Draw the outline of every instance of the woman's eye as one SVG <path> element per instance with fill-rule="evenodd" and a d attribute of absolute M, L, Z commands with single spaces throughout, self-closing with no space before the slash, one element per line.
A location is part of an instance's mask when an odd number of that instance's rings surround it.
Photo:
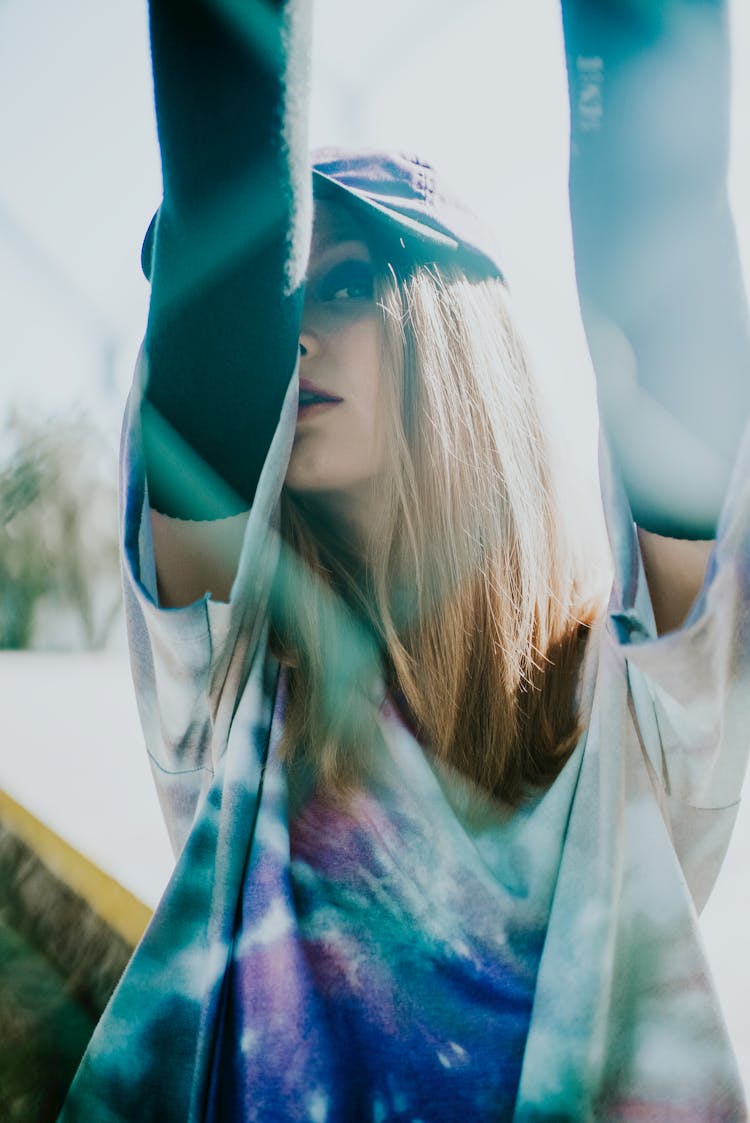
<path fill-rule="evenodd" d="M 366 262 L 352 262 L 342 263 L 334 267 L 322 280 L 319 285 L 318 293 L 320 301 L 329 302 L 363 301 L 372 299 L 374 290 L 372 267 Z"/>

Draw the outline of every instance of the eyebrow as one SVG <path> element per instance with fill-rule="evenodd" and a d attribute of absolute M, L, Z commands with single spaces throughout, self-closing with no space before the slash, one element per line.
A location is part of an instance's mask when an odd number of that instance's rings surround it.
<path fill-rule="evenodd" d="M 316 276 L 328 267 L 330 260 L 334 259 L 344 261 L 350 255 L 356 255 L 353 259 L 372 264 L 372 259 L 368 244 L 361 238 L 351 238 L 344 240 L 327 240 L 322 244 L 314 245 L 308 265 L 308 275 Z"/>

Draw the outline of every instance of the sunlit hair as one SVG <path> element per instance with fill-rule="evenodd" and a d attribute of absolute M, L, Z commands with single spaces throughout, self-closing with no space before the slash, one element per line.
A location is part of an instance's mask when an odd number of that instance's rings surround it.
<path fill-rule="evenodd" d="M 425 749 L 496 797 L 512 804 L 555 778 L 579 738 L 576 691 L 583 644 L 594 610 L 579 579 L 554 484 L 549 450 L 524 349 L 512 322 L 505 287 L 496 279 L 476 281 L 432 266 L 416 268 L 405 278 L 383 268 L 375 284 L 382 325 L 382 379 L 386 425 L 386 465 L 379 486 L 378 521 L 366 559 L 357 556 L 313 496 L 283 495 L 282 533 L 287 545 L 273 598 L 274 648 L 287 666 L 288 697 L 282 750 L 289 763 L 302 760 L 326 786 L 345 791 L 357 787 L 377 742 L 378 682 L 383 680 L 413 720 Z"/>

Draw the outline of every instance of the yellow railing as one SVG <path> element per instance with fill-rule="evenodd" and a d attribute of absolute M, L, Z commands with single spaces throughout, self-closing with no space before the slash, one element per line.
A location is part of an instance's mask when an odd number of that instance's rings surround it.
<path fill-rule="evenodd" d="M 84 900 L 97 915 L 132 947 L 137 944 L 153 913 L 147 906 L 89 859 L 69 844 L 0 788 L 0 822 L 33 852 L 44 865 L 75 894 Z"/>

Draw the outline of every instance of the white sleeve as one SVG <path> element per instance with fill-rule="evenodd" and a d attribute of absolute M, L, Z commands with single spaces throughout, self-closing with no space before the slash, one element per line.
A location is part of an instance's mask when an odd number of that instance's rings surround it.
<path fill-rule="evenodd" d="M 703 587 L 683 627 L 658 638 L 637 537 L 628 502 L 603 440 L 601 445 L 600 466 L 603 501 L 615 571 L 608 621 L 609 638 L 624 648 L 630 700 L 643 748 L 656 783 L 675 847 L 699 907 L 709 894 L 728 844 L 740 796 L 750 743 L 750 425 L 742 442 L 724 504 Z"/>
<path fill-rule="evenodd" d="M 122 438 L 120 487 L 123 583 L 131 665 L 141 722 L 162 808 L 175 852 L 180 850 L 191 827 L 199 802 L 211 783 L 216 765 L 224 752 L 237 704 L 255 660 L 265 657 L 268 631 L 267 604 L 279 551 L 278 505 L 293 438 L 298 393 L 296 373 L 292 379 L 247 522 L 238 570 L 228 604 L 213 601 L 208 594 L 185 608 L 161 608 L 158 603 L 148 501 L 139 422 L 141 389 L 146 379 L 145 360 L 142 352 L 125 415 Z"/>

